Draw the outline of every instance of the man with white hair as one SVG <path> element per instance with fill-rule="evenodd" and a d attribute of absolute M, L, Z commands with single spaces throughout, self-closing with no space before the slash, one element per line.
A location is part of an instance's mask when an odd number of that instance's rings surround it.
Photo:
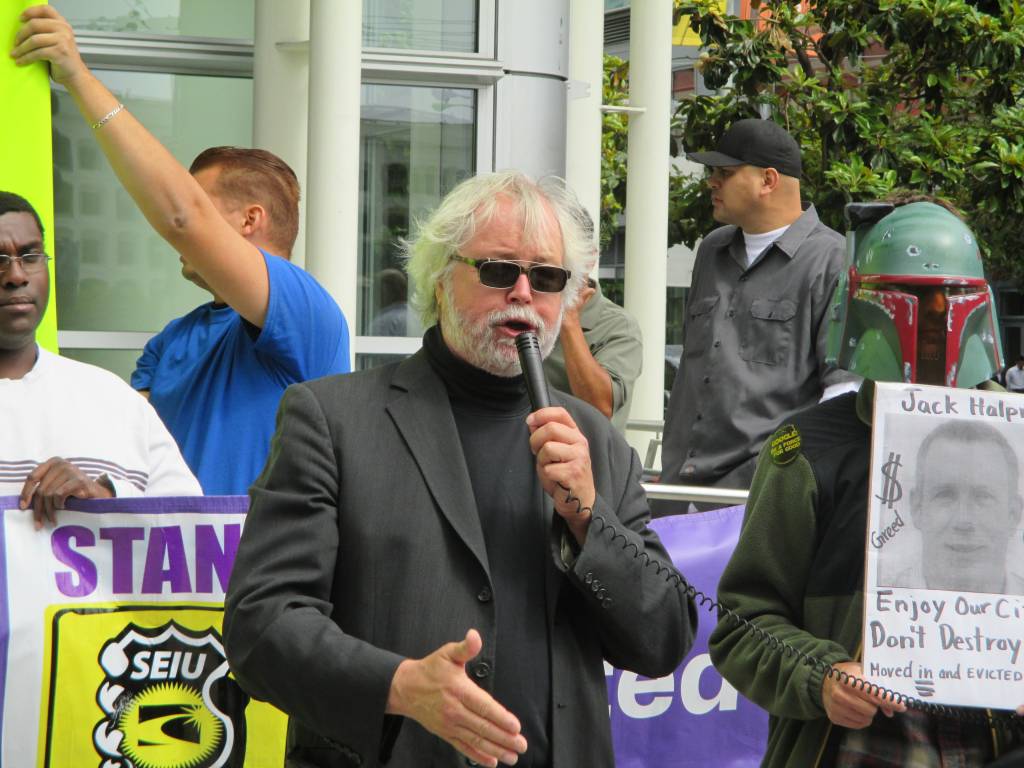
<path fill-rule="evenodd" d="M 555 343 L 563 314 L 579 292 L 588 246 L 580 225 L 578 202 L 561 182 L 508 172 L 471 178 L 453 189 L 407 247 L 414 302 L 428 328 L 421 351 L 404 362 L 292 386 L 282 400 L 269 462 L 252 490 L 252 502 L 226 601 L 225 644 L 233 672 L 245 690 L 289 713 L 289 759 L 297 765 L 413 766 L 471 764 L 549 766 L 613 766 L 603 660 L 654 678 L 671 673 L 689 648 L 695 624 L 694 607 L 656 565 L 669 559 L 648 523 L 639 459 L 601 413 L 571 396 L 552 393 L 553 406 L 532 413 L 514 344 L 518 333 L 534 331 L 546 355 Z"/>

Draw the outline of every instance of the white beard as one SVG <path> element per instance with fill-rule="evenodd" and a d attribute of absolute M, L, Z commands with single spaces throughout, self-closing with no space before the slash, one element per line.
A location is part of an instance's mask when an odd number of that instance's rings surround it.
<path fill-rule="evenodd" d="M 537 313 L 527 305 L 511 305 L 505 309 L 489 313 L 483 323 L 472 325 L 454 308 L 446 285 L 445 298 L 440 307 L 440 318 L 445 340 L 456 354 L 474 366 L 496 376 L 513 377 L 522 373 L 514 338 L 505 336 L 495 338 L 494 327 L 509 321 L 523 321 L 535 327 L 543 359 L 549 355 L 557 341 L 564 311 L 560 312 L 554 327 L 548 327 Z"/>

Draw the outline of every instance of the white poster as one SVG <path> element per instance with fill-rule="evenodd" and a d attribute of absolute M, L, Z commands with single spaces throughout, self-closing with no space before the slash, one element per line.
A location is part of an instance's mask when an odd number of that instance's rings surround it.
<path fill-rule="evenodd" d="M 864 666 L 866 678 L 891 690 L 930 702 L 953 705 L 1013 709 L 1024 702 L 1024 528 L 1022 524 L 1021 461 L 1024 448 L 1024 395 L 907 384 L 879 384 L 876 392 L 872 446 L 865 583 Z"/>
<path fill-rule="evenodd" d="M 223 768 L 228 765 L 262 768 L 283 765 L 285 718 L 280 712 L 246 697 L 229 672 L 220 633 L 224 596 L 245 518 L 246 497 L 143 498 L 75 502 L 78 511 L 60 510 L 56 525 L 35 531 L 31 514 L 18 510 L 15 497 L 0 499 L 0 764 L 28 768 Z"/>

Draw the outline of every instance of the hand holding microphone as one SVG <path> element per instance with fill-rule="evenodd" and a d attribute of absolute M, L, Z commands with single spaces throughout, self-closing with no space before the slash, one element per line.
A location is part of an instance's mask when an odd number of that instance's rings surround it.
<path fill-rule="evenodd" d="M 562 517 L 578 542 L 583 544 L 590 521 L 596 494 L 591 467 L 588 441 L 565 408 L 550 406 L 547 384 L 543 371 L 539 342 L 533 332 L 525 332 L 516 336 L 516 345 L 533 412 L 526 420 L 531 433 L 529 446 L 536 457 L 537 472 L 544 490 L 553 500 L 556 512 Z"/>

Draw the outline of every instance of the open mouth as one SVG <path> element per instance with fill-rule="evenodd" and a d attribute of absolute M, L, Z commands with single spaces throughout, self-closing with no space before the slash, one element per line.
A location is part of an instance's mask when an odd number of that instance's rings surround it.
<path fill-rule="evenodd" d="M 533 325 L 525 321 L 519 320 L 510 320 L 500 324 L 504 327 L 515 333 L 520 333 L 535 330 Z"/>

